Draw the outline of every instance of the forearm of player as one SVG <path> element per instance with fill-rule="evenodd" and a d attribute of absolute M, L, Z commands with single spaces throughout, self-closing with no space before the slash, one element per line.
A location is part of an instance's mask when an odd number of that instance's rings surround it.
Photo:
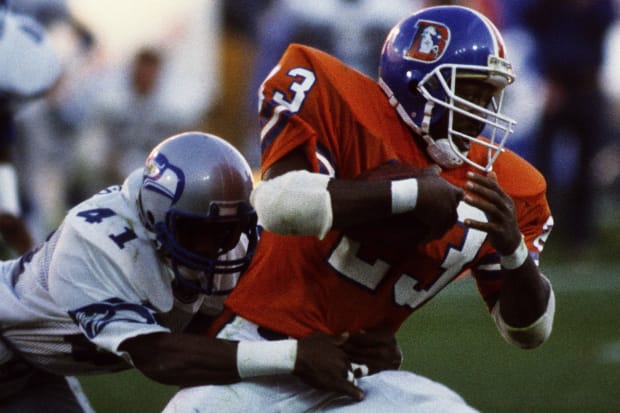
<path fill-rule="evenodd" d="M 250 342 L 240 342 L 218 339 L 201 335 L 185 334 L 156 333 L 134 337 L 124 341 L 119 349 L 128 353 L 135 367 L 148 377 L 163 384 L 186 386 L 235 383 L 245 378 L 268 375 L 293 373 L 297 357 L 297 340 L 289 340 Z"/>
<path fill-rule="evenodd" d="M 406 212 L 415 208 L 417 197 L 417 179 L 413 178 L 396 181 L 385 180 L 365 181 L 333 179 L 327 176 L 306 171 L 292 171 L 259 184 L 252 194 L 252 201 L 261 220 L 261 224 L 268 230 L 285 235 L 315 235 L 322 238 L 330 229 L 343 229 L 366 222 L 387 217 L 394 213 Z"/>
<path fill-rule="evenodd" d="M 504 278 L 499 300 L 493 310 L 494 317 L 502 335 L 506 340 L 520 347 L 529 348 L 536 347 L 544 342 L 550 335 L 553 323 L 555 308 L 555 299 L 551 284 L 539 271 L 538 267 L 525 249 L 525 259 L 513 256 L 503 259 L 502 263 Z M 518 249 L 524 247 L 524 242 Z"/>
<path fill-rule="evenodd" d="M 387 180 L 367 181 L 345 180 L 332 179 L 328 186 L 333 214 L 333 229 L 344 229 L 348 227 L 382 219 L 394 214 L 406 212 L 415 209 L 417 198 L 417 179 L 411 178 L 394 181 Z"/>
<path fill-rule="evenodd" d="M 130 356 L 134 366 L 147 377 L 163 384 L 185 386 L 213 384 L 226 384 L 238 382 L 240 378 L 236 367 L 237 342 L 216 339 L 210 337 L 188 334 L 154 333 L 134 337 L 126 340 L 119 346 L 119 350 L 127 352 Z"/>
<path fill-rule="evenodd" d="M 352 179 L 343 180 L 326 175 L 313 172 L 311 165 L 302 149 L 298 148 L 276 162 L 266 170 L 261 181 L 252 193 L 251 201 L 258 214 L 262 226 L 269 231 L 283 235 L 314 235 L 322 238 L 330 229 L 342 229 L 374 220 L 379 220 L 393 214 L 410 211 L 416 206 L 418 195 L 418 182 L 416 178 L 404 179 L 393 181 L 387 178 L 370 180 Z"/>
<path fill-rule="evenodd" d="M 523 237 L 516 249 L 511 253 L 500 257 L 500 263 L 503 274 L 503 280 L 502 289 L 500 294 L 501 314 L 504 320 L 509 324 L 515 327 L 522 327 L 530 324 L 536 320 L 545 312 L 550 292 L 550 285 L 542 276 L 536 264 L 530 255 Z"/>

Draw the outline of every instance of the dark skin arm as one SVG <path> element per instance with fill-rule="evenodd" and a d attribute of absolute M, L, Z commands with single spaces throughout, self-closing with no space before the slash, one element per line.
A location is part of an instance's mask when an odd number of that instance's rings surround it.
<path fill-rule="evenodd" d="M 118 349 L 130 354 L 135 367 L 148 377 L 163 384 L 186 386 L 213 384 L 229 384 L 241 381 L 236 365 L 237 342 L 209 337 L 204 335 L 160 333 L 154 333 L 135 337 L 125 340 Z M 398 368 L 401 360 L 400 351 L 392 334 L 381 332 L 369 332 L 350 335 L 332 336 L 322 333 L 317 333 L 298 340 L 297 358 L 293 374 L 297 376 L 313 387 L 345 394 L 356 400 L 361 400 L 364 396 L 362 390 L 346 379 L 351 362 L 368 365 L 371 373 L 383 370 Z"/>
<path fill-rule="evenodd" d="M 517 223 L 514 203 L 498 184 L 496 175 L 493 171 L 485 175 L 472 173 L 468 174 L 469 181 L 466 185 L 467 194 L 464 200 L 471 205 L 484 211 L 488 219 L 487 223 L 470 220 L 466 220 L 465 225 L 488 233 L 488 239 L 492 246 L 502 255 L 509 255 L 515 250 L 521 241 L 521 232 Z M 503 269 L 504 279 L 499 299 L 501 304 L 500 308 L 503 319 L 510 325 L 514 327 L 524 327 L 530 325 L 540 317 L 546 309 L 550 291 L 549 285 L 542 278 L 538 268 L 532 258 L 528 256 L 524 264 L 513 270 Z"/>
<path fill-rule="evenodd" d="M 327 188 L 330 194 L 333 216 L 333 229 L 344 229 L 351 226 L 391 216 L 391 180 L 377 180 L 371 181 L 331 179 Z M 463 190 L 449 183 L 439 176 L 440 168 L 433 167 L 424 171 L 418 179 L 418 198 L 415 214 L 423 221 L 427 221 L 432 217 L 437 224 L 436 233 L 442 234 L 455 224 L 457 218 L 456 207 L 463 196 Z M 264 180 L 271 179 L 294 170 L 303 170 L 312 171 L 311 166 L 302 149 L 298 148 L 272 165 L 263 175 Z"/>
<path fill-rule="evenodd" d="M 240 380 L 236 368 L 236 358 L 237 342 L 224 340 L 220 340 L 202 335 L 161 333 L 154 333 L 129 338 L 122 343 L 119 350 L 129 353 L 136 368 L 149 378 L 164 384 L 187 386 L 206 384 L 227 384 L 236 382 Z"/>

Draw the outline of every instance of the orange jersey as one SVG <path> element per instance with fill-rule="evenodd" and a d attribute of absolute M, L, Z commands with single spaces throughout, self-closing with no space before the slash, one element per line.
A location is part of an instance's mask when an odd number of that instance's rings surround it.
<path fill-rule="evenodd" d="M 263 231 L 253 262 L 225 304 L 231 311 L 267 328 L 295 337 L 301 337 L 315 331 L 335 333 L 382 327 L 396 331 L 406 318 L 462 273 L 469 271 L 476 277 L 478 288 L 490 309 L 497 301 L 502 282 L 498 255 L 486 240 L 486 233 L 463 226 L 464 219 L 487 220 L 483 212 L 461 201 L 458 208 L 459 222 L 442 239 L 418 246 L 414 245 L 405 253 L 392 251 L 380 245 L 363 245 L 334 230 L 322 240 L 309 236 L 283 236 Z M 432 163 L 407 125 L 402 122 L 375 81 L 357 72 L 325 53 L 304 46 L 292 45 L 261 87 L 262 164 L 263 172 L 293 149 L 302 147 L 315 171 L 346 179 L 391 160 L 396 160 L 426 167 Z M 543 177 L 529 163 L 507 150 L 496 162 L 494 168 L 502 188 L 514 198 L 520 227 L 531 253 L 537 255 L 541 251 L 552 222 L 545 194 L 546 185 Z M 469 165 L 442 172 L 443 177 L 455 185 L 464 186 Z M 486 151 L 472 146 L 470 156 L 478 160 L 486 157 Z"/>

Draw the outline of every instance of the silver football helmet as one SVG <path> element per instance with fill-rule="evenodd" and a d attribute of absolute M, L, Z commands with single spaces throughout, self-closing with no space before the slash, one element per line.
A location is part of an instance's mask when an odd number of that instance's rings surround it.
<path fill-rule="evenodd" d="M 245 269 L 251 260 L 257 243 L 256 214 L 249 201 L 250 194 L 253 187 L 252 172 L 246 160 L 233 146 L 217 136 L 200 132 L 187 132 L 167 138 L 152 150 L 146 161 L 138 199 L 138 207 L 143 224 L 152 232 L 157 246 L 179 282 L 187 287 L 210 295 L 214 293 L 213 284 L 214 274 L 235 274 Z M 241 242 L 248 244 L 244 256 L 227 259 L 223 256 Z"/>

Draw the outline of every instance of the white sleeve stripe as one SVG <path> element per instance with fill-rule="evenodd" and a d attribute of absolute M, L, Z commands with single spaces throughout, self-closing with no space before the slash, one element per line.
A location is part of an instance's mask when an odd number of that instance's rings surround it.
<path fill-rule="evenodd" d="M 316 156 L 318 161 L 323 165 L 328 172 L 329 177 L 335 177 L 335 169 L 331 164 L 327 158 L 325 156 L 318 152 L 316 152 Z"/>
<path fill-rule="evenodd" d="M 273 113 L 271 117 L 261 130 L 260 138 L 261 143 L 269 133 L 272 128 L 277 124 L 280 118 L 280 113 L 288 109 L 284 106 L 280 105 L 275 108 Z"/>
<path fill-rule="evenodd" d="M 489 264 L 481 265 L 477 267 L 476 266 L 476 270 L 485 271 L 500 271 L 501 269 L 501 267 L 499 263 L 491 263 Z"/>

